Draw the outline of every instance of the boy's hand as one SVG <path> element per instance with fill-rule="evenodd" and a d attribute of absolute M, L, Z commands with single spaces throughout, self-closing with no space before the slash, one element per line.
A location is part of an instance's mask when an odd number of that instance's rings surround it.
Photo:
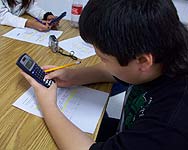
<path fill-rule="evenodd" d="M 49 31 L 51 28 L 52 27 L 48 25 L 47 21 L 43 21 L 42 20 L 43 24 L 34 19 L 30 19 L 26 21 L 26 25 L 24 26 L 35 29 L 39 31 Z"/>
<path fill-rule="evenodd" d="M 55 83 L 51 83 L 53 84 L 48 88 L 47 88 L 39 83 L 37 81 L 27 74 L 25 72 L 21 71 L 21 73 L 31 85 L 34 88 L 35 94 L 37 98 L 39 105 L 41 106 L 48 105 L 46 106 L 56 105 L 56 95 L 57 85 Z"/>
<path fill-rule="evenodd" d="M 66 68 L 58 70 L 48 73 L 45 78 L 47 79 L 51 79 L 55 80 L 55 83 L 56 81 L 58 87 L 69 87 L 75 85 L 77 77 L 76 79 L 75 75 L 76 76 L 73 72 L 74 72 L 74 69 L 71 69 Z M 50 66 L 43 66 L 42 69 L 45 70 L 56 67 L 57 66 L 52 66 L 48 65 Z"/>

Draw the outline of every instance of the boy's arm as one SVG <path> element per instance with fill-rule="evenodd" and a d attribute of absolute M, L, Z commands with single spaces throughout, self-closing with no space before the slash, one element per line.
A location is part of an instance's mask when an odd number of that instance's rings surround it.
<path fill-rule="evenodd" d="M 59 149 L 68 150 L 88 150 L 90 147 L 94 142 L 91 138 L 71 123 L 58 108 L 57 104 L 56 103 L 56 94 L 57 86 L 54 82 L 48 89 L 40 84 L 36 81 L 30 76 L 23 72 L 22 73 L 23 75 L 29 82 L 34 88 L 36 97 L 37 97 L 38 103 L 43 115 L 45 121 L 47 126 Z"/>
<path fill-rule="evenodd" d="M 60 112 L 56 105 L 52 105 L 47 103 L 41 103 L 40 105 L 40 109 L 41 107 L 43 113 L 44 119 L 49 130 L 59 149 L 66 150 L 89 150 L 89 149 L 94 142 L 87 134 L 83 132 L 75 126 L 66 118 L 62 112 Z"/>
<path fill-rule="evenodd" d="M 102 63 L 99 63 L 93 66 L 89 67 L 85 67 L 80 69 L 77 69 L 74 71 L 78 72 L 77 75 L 79 79 L 78 81 L 82 81 L 84 82 L 79 85 L 94 83 L 103 82 L 115 82 L 115 80 L 112 75 L 108 72 L 104 64 L 104 63 L 100 62 Z"/>
<path fill-rule="evenodd" d="M 59 70 L 50 73 L 45 77 L 48 79 L 55 79 L 57 84 L 58 84 L 58 87 L 67 87 L 75 85 L 79 85 L 95 83 L 102 82 L 115 82 L 115 80 L 112 76 L 106 69 L 105 65 L 102 63 L 98 63 L 98 64 L 93 66 L 80 68 L 76 69 L 71 69 L 67 68 Z M 53 66 L 44 66 L 43 68 L 44 70 L 55 67 Z"/>
<path fill-rule="evenodd" d="M 48 89 L 37 82 L 30 76 L 23 72 L 21 72 L 22 74 L 34 88 L 36 97 L 37 97 L 38 103 L 42 112 L 44 119 L 49 130 L 59 148 L 59 149 L 68 150 L 88 150 L 90 147 L 94 142 L 91 138 L 71 123 L 58 108 L 56 102 L 56 93 L 57 87 L 56 83 L 58 82 L 52 84 Z M 97 82 L 111 81 L 112 82 L 114 80 L 112 76 L 107 72 L 103 63 L 101 63 L 94 66 L 82 68 L 83 69 L 73 69 L 69 70 L 71 74 L 64 75 L 67 74 L 64 72 L 61 72 L 65 69 L 59 70 L 60 72 L 55 71 L 48 75 L 56 75 L 61 76 L 63 75 L 62 81 L 63 80 L 65 80 L 66 77 L 70 86 L 70 82 L 75 82 L 74 85 L 79 84 L 85 84 Z M 67 79 L 71 76 L 73 76 L 69 80 Z M 57 80 L 57 76 L 56 76 L 56 80 Z"/>

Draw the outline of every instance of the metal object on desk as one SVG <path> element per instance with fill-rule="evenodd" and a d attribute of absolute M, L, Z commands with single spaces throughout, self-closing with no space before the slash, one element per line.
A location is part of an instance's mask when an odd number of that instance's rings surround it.
<path fill-rule="evenodd" d="M 74 51 L 70 51 L 70 53 L 68 54 L 63 53 L 63 50 L 61 49 L 59 49 L 58 52 L 59 53 L 62 55 L 72 58 L 73 60 L 77 60 L 78 58 L 75 56 L 74 55 L 75 52 Z"/>
<path fill-rule="evenodd" d="M 63 50 L 59 48 L 58 43 L 58 41 L 56 37 L 54 36 L 56 35 L 50 35 L 49 38 L 49 46 L 52 52 L 56 53 L 60 53 L 62 55 L 72 58 L 74 60 L 76 60 L 79 59 L 75 56 L 74 55 L 75 52 L 74 51 L 70 51 L 70 53 L 68 54 L 63 53 Z"/>
<path fill-rule="evenodd" d="M 54 36 L 56 35 L 50 35 L 49 38 L 49 46 L 52 52 L 54 52 L 54 53 L 59 51 L 58 45 L 58 41 L 56 37 Z"/>

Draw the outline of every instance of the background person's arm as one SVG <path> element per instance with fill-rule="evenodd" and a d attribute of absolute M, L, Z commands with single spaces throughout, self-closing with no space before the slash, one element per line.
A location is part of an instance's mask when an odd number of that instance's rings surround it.
<path fill-rule="evenodd" d="M 26 11 L 27 13 L 35 18 L 37 18 L 41 20 L 45 19 L 44 18 L 45 14 L 47 14 L 47 12 L 38 6 L 38 4 L 36 0 L 34 3 L 32 1 L 27 10 Z M 30 26 L 37 29 L 37 30 L 42 31 L 46 31 L 47 29 L 46 30 L 44 26 L 37 25 L 30 21 L 30 22 L 27 23 L 26 26 L 30 27 Z M 57 17 L 52 14 L 51 14 L 47 16 L 46 19 L 46 20 L 48 23 L 52 20 L 56 18 Z M 54 29 L 58 26 L 58 21 L 57 23 L 52 25 Z"/>
<path fill-rule="evenodd" d="M 26 10 L 27 13 L 35 18 L 38 18 L 42 20 L 44 16 L 45 13 L 48 13 L 46 11 L 39 7 L 36 1 L 35 2 L 31 2 L 31 3 L 27 9 Z"/>
<path fill-rule="evenodd" d="M 21 18 L 23 17 L 19 17 L 17 16 L 12 14 L 7 7 L 8 6 L 5 6 L 2 2 L 1 0 L 0 2 L 0 24 L 2 25 L 6 25 L 14 27 L 24 28 L 25 26 L 25 22 L 26 24 L 27 19 Z"/>
<path fill-rule="evenodd" d="M 35 29 L 39 31 L 47 31 L 51 29 L 51 28 L 48 24 L 47 22 L 43 22 L 45 23 L 43 24 L 34 19 L 28 19 L 25 24 L 25 27 L 31 28 Z"/>
<path fill-rule="evenodd" d="M 19 28 L 30 27 L 28 28 L 33 28 L 40 31 L 46 31 L 50 29 L 51 28 L 48 24 L 44 25 L 36 21 L 34 18 L 30 19 L 26 19 L 15 15 L 11 13 L 5 4 L 0 1 L 0 23 L 1 25 L 5 25 Z M 19 10 L 22 11 L 24 10 Z"/>

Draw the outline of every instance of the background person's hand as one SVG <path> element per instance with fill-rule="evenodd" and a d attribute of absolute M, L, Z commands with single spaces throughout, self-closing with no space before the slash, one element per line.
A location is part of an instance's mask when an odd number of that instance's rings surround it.
<path fill-rule="evenodd" d="M 34 19 L 30 19 L 26 21 L 26 25 L 24 26 L 35 29 L 42 32 L 45 31 L 49 31 L 51 29 L 51 25 L 50 27 L 48 23 L 46 22 L 48 21 L 42 21 L 42 23 Z"/>
<path fill-rule="evenodd" d="M 53 15 L 48 15 L 47 20 L 48 24 L 49 23 L 54 19 L 58 17 Z M 54 29 L 58 29 L 57 28 L 59 25 L 59 21 L 58 21 L 51 25 L 52 27 L 50 28 Z"/>

